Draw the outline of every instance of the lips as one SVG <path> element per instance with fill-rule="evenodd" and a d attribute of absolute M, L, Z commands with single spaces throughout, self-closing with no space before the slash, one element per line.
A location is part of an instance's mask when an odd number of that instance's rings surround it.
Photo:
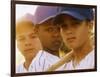
<path fill-rule="evenodd" d="M 72 42 L 77 38 L 75 37 L 68 37 L 67 40 L 68 42 Z"/>
<path fill-rule="evenodd" d="M 27 49 L 23 50 L 26 52 L 33 51 L 33 48 L 29 48 Z"/>
<path fill-rule="evenodd" d="M 60 45 L 61 43 L 61 41 L 57 41 L 57 40 L 53 42 L 55 45 Z"/>

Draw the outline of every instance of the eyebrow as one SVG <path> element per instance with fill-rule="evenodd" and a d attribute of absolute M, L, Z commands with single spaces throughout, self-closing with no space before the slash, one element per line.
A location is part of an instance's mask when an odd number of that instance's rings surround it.
<path fill-rule="evenodd" d="M 29 36 L 36 35 L 36 33 L 31 32 L 33 33 L 29 34 Z"/>
<path fill-rule="evenodd" d="M 25 36 L 19 35 L 18 36 L 17 34 L 16 39 L 19 38 L 23 38 Z"/>

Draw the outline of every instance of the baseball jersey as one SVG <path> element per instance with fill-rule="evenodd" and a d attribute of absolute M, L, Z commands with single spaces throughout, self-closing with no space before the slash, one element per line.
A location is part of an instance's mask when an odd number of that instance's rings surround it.
<path fill-rule="evenodd" d="M 18 65 L 16 68 L 16 73 L 20 73 L 31 72 L 42 72 L 46 70 L 48 68 L 53 64 L 55 64 L 58 60 L 59 62 L 59 58 L 58 57 L 51 54 L 43 50 L 40 50 L 38 54 L 36 56 L 32 61 L 30 65 L 28 70 L 26 70 L 23 64 L 23 63 Z"/>
<path fill-rule="evenodd" d="M 95 61 L 94 63 L 95 57 L 94 53 L 95 54 L 94 50 L 93 49 L 82 61 L 81 59 L 81 62 L 75 66 L 73 65 L 73 61 L 72 60 L 68 63 L 65 64 L 66 68 L 65 70 L 75 70 L 78 69 L 76 70 L 81 69 L 93 69 L 94 67 L 94 65 Z"/>

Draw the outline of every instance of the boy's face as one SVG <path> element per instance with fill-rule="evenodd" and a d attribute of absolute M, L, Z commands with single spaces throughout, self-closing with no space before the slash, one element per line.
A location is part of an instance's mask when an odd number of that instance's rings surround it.
<path fill-rule="evenodd" d="M 53 52 L 51 51 L 57 52 L 58 51 L 60 46 L 61 46 L 61 40 L 62 42 L 60 32 L 60 28 L 51 24 L 51 20 L 48 20 L 48 22 L 40 24 L 40 26 L 39 24 L 37 29 L 38 35 L 42 44 L 43 48 L 47 50 Z"/>
<path fill-rule="evenodd" d="M 81 21 L 77 20 L 70 16 L 65 15 L 63 16 L 62 17 L 64 22 L 62 23 L 61 28 L 61 33 L 64 43 L 70 47 L 74 49 L 80 48 L 81 47 L 88 42 L 86 41 L 89 41 L 89 25 L 90 27 L 89 23 L 88 23 L 85 21 Z"/>
<path fill-rule="evenodd" d="M 24 56 L 25 57 L 32 57 L 36 55 L 41 48 L 41 44 L 40 41 L 37 36 L 34 32 L 34 28 L 32 23 L 28 22 L 21 22 L 23 23 L 19 23 L 17 26 L 16 30 L 16 34 L 17 44 L 18 48 L 20 51 Z"/>

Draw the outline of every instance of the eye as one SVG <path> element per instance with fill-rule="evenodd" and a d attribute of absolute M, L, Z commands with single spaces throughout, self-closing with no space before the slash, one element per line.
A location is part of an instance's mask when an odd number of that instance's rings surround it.
<path fill-rule="evenodd" d="M 35 34 L 34 35 L 30 35 L 30 39 L 31 37 L 32 39 L 37 37 Z"/>
<path fill-rule="evenodd" d="M 53 28 L 49 28 L 47 29 L 46 30 L 46 31 L 51 32 L 55 31 L 54 30 Z"/>
<path fill-rule="evenodd" d="M 68 28 L 67 24 L 61 24 L 61 28 L 64 30 L 66 30 Z"/>
<path fill-rule="evenodd" d="M 61 26 L 62 28 L 67 27 L 67 24 L 61 24 Z"/>
<path fill-rule="evenodd" d="M 75 27 L 80 25 L 81 23 L 81 21 L 73 21 L 71 25 L 73 25 Z"/>
<path fill-rule="evenodd" d="M 25 40 L 25 38 L 24 37 L 20 37 L 19 36 L 18 41 L 20 41 L 20 42 Z"/>

